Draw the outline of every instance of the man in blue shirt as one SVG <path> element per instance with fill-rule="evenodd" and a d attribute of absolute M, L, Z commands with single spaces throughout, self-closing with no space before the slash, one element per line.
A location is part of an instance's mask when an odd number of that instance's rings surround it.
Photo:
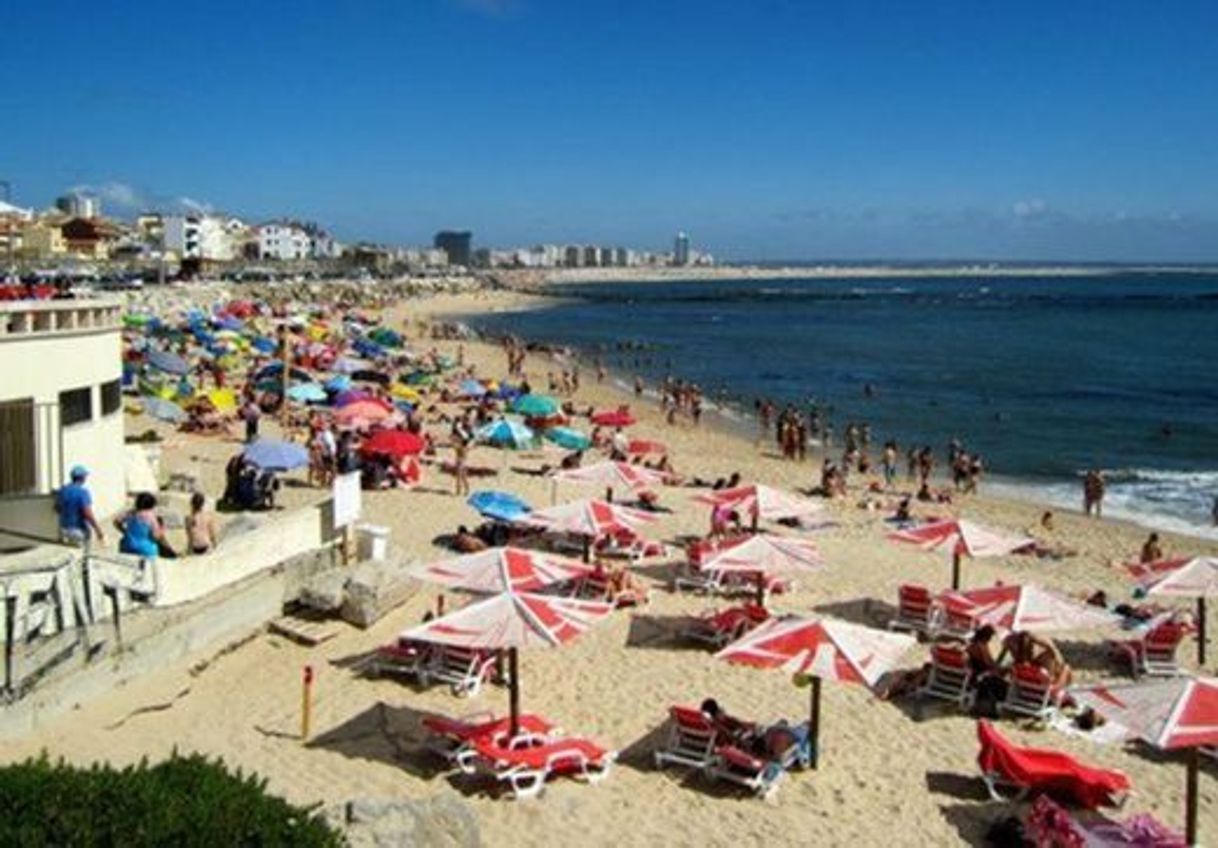
<path fill-rule="evenodd" d="M 58 491 L 54 508 L 58 514 L 61 541 L 65 543 L 80 546 L 88 542 L 90 528 L 96 536 L 99 543 L 104 541 L 104 534 L 92 511 L 92 497 L 85 484 L 89 472 L 85 467 L 78 465 L 71 470 L 71 482 Z"/>

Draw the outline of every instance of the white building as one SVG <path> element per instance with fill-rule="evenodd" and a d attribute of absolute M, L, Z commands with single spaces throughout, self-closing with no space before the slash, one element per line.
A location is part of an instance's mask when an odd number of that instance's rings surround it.
<path fill-rule="evenodd" d="M 673 264 L 677 266 L 685 266 L 689 264 L 691 259 L 690 252 L 691 247 L 689 236 L 684 232 L 679 232 L 676 236 L 674 241 Z"/>
<path fill-rule="evenodd" d="M 66 300 L 62 301 L 16 301 L 0 304 L 0 429 L 0 526 L 17 530 L 33 528 L 40 535 L 54 531 L 54 515 L 49 509 L 49 495 L 65 483 L 70 469 L 77 464 L 87 466 L 96 515 L 111 515 L 123 507 L 126 489 L 121 384 L 121 305 L 107 301 Z"/>
<path fill-rule="evenodd" d="M 61 212 L 72 217 L 90 219 L 101 217 L 102 209 L 100 199 L 94 196 L 74 192 L 60 197 L 56 199 L 55 205 Z"/>
<path fill-rule="evenodd" d="M 226 220 L 216 216 L 206 215 L 164 216 L 162 223 L 162 242 L 165 250 L 174 252 L 181 258 L 223 262 L 232 261 L 236 255 L 236 246 Z"/>
<path fill-rule="evenodd" d="M 343 249 L 341 244 L 325 231 L 318 230 L 309 234 L 310 249 L 309 254 L 311 258 L 319 260 L 336 259 L 341 258 Z"/>
<path fill-rule="evenodd" d="M 311 241 L 309 235 L 301 228 L 291 224 L 277 223 L 267 223 L 256 228 L 259 258 L 286 261 L 307 259 L 311 254 Z"/>

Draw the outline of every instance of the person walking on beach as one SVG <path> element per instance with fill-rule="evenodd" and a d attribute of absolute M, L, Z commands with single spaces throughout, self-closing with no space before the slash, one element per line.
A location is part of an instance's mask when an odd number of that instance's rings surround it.
<path fill-rule="evenodd" d="M 467 463 L 468 453 L 468 443 L 465 439 L 457 437 L 453 440 L 454 454 L 454 466 L 455 492 L 456 496 L 469 495 L 470 491 Z"/>
<path fill-rule="evenodd" d="M 1084 510 L 1086 515 L 1090 517 L 1093 513 L 1096 518 L 1102 517 L 1102 503 L 1105 492 L 1105 481 L 1101 472 L 1097 469 L 1089 470 L 1084 479 Z"/>
<path fill-rule="evenodd" d="M 85 485 L 88 477 L 88 469 L 80 464 L 71 469 L 69 484 L 61 488 L 56 496 L 54 507 L 58 515 L 59 534 L 62 542 L 75 546 L 87 546 L 91 530 L 99 543 L 104 543 L 104 534 L 93 512 L 91 494 Z"/>
<path fill-rule="evenodd" d="M 240 416 L 245 424 L 245 443 L 250 443 L 258 439 L 261 410 L 250 392 L 246 397 L 240 411 Z"/>
<path fill-rule="evenodd" d="M 897 446 L 895 441 L 889 440 L 884 447 L 881 463 L 886 488 L 892 488 L 895 477 L 897 468 Z"/>

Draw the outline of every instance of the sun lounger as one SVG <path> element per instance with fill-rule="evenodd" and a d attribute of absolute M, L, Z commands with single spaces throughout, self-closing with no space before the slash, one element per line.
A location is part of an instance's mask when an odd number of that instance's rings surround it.
<path fill-rule="evenodd" d="M 980 747 L 978 762 L 987 791 L 996 800 L 1009 800 L 999 788 L 1010 788 L 1018 800 L 1029 794 L 1047 794 L 1059 800 L 1090 809 L 1103 805 L 1121 806 L 1131 787 L 1128 778 L 1123 773 L 1088 766 L 1063 753 L 1050 750 L 1016 746 L 1000 734 L 989 721 L 980 720 L 977 725 Z"/>
<path fill-rule="evenodd" d="M 663 746 L 654 752 L 655 767 L 662 769 L 669 763 L 703 769 L 715 763 L 719 735 L 713 724 L 700 710 L 691 707 L 675 706 L 670 709 L 669 735 Z"/>
<path fill-rule="evenodd" d="M 947 638 L 965 640 L 969 638 L 976 627 L 976 623 L 972 609 L 949 601 L 941 606 L 937 615 L 935 625 L 931 634 L 935 638 Z"/>
<path fill-rule="evenodd" d="M 476 695 L 484 682 L 494 676 L 497 664 L 496 653 L 441 645 L 433 648 L 427 660 L 418 670 L 418 678 L 424 686 L 437 682 L 450 684 L 454 694 L 459 697 Z"/>
<path fill-rule="evenodd" d="M 930 698 L 947 701 L 964 710 L 970 706 L 972 699 L 971 683 L 972 677 L 965 650 L 958 645 L 944 644 L 937 644 L 931 647 L 931 667 L 925 684 L 915 694 L 919 700 Z"/>
<path fill-rule="evenodd" d="M 590 740 L 580 737 L 558 738 L 543 736 L 523 736 L 502 745 L 490 737 L 476 737 L 471 742 L 474 752 L 472 763 L 475 769 L 488 772 L 511 789 L 514 798 L 521 800 L 538 796 L 549 777 L 564 775 L 592 784 L 607 776 L 617 756 L 616 752 L 603 748 Z"/>
<path fill-rule="evenodd" d="M 375 674 L 391 674 L 418 678 L 422 670 L 430 660 L 433 648 L 432 644 L 400 640 L 397 642 L 379 647 L 370 664 L 370 670 Z"/>
<path fill-rule="evenodd" d="M 427 716 L 421 721 L 428 734 L 424 744 L 427 749 L 462 771 L 468 772 L 472 770 L 471 762 L 476 753 L 472 745 L 474 739 L 489 738 L 498 745 L 507 745 L 510 741 L 510 717 L 495 717 L 491 712 L 483 712 L 456 719 L 439 716 Z M 519 716 L 517 736 L 543 736 L 559 732 L 555 726 L 540 716 L 527 713 Z"/>
<path fill-rule="evenodd" d="M 928 588 L 918 585 L 906 584 L 899 587 L 898 606 L 897 614 L 889 623 L 888 628 L 892 631 L 904 631 L 929 636 L 934 631 L 937 618 L 937 607 Z"/>
<path fill-rule="evenodd" d="M 1061 694 L 1054 686 L 1049 673 L 1042 667 L 1022 662 L 1012 668 L 1006 699 L 997 706 L 1001 712 L 1039 719 L 1046 719 L 1057 709 Z"/>
<path fill-rule="evenodd" d="M 720 746 L 716 751 L 716 762 L 707 771 L 714 778 L 729 781 L 743 786 L 762 798 L 768 797 L 777 787 L 786 770 L 777 762 L 756 757 L 738 748 L 731 746 Z"/>
<path fill-rule="evenodd" d="M 1139 639 L 1107 642 L 1110 654 L 1116 661 L 1129 665 L 1135 679 L 1141 676 L 1178 676 L 1181 672 L 1176 656 L 1179 646 L 1191 629 L 1188 625 L 1168 619 L 1155 625 Z"/>
<path fill-rule="evenodd" d="M 756 589 L 756 577 L 754 573 L 732 571 L 708 570 L 690 564 L 683 574 L 676 575 L 672 586 L 678 591 L 690 591 L 708 594 L 726 594 L 754 593 Z M 767 594 L 780 594 L 790 590 L 792 586 L 791 582 L 769 574 L 765 578 Z"/>
<path fill-rule="evenodd" d="M 702 642 L 716 648 L 721 648 L 741 637 L 769 618 L 769 613 L 765 608 L 753 603 L 746 603 L 724 609 L 711 611 L 691 620 L 690 624 L 682 630 L 682 636 L 692 640 Z"/>

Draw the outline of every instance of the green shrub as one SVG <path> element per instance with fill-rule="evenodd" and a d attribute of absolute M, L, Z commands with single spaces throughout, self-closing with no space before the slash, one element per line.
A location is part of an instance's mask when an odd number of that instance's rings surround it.
<path fill-rule="evenodd" d="M 295 848 L 331 848 L 344 842 L 320 817 L 266 793 L 266 782 L 252 775 L 230 774 L 219 759 L 213 763 L 200 755 L 179 756 L 176 752 L 168 760 L 150 767 L 146 762 L 119 770 L 105 764 L 81 769 L 43 757 L 0 769 L 0 846 L 98 846 L 291 846 Z"/>

